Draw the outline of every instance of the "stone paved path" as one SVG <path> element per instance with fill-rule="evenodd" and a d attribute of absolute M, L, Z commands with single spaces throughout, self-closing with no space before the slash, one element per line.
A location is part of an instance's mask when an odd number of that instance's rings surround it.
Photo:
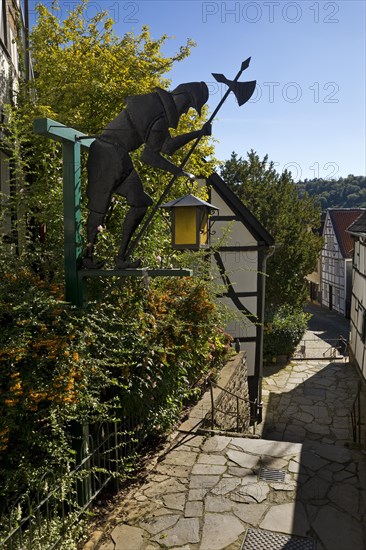
<path fill-rule="evenodd" d="M 305 309 L 312 316 L 308 323 L 308 329 L 305 334 L 299 345 L 300 350 L 302 345 L 305 347 L 305 354 L 306 358 L 314 358 L 318 359 L 324 356 L 330 358 L 334 352 L 337 355 L 335 348 L 339 335 L 342 335 L 346 341 L 349 339 L 350 325 L 350 321 L 343 316 L 335 312 L 316 304 L 308 303 Z"/>
<path fill-rule="evenodd" d="M 100 550 L 156 550 L 160 549 L 187 550 L 240 550 L 248 528 L 308 537 L 316 541 L 316 550 L 364 550 L 366 546 L 366 454 L 343 446 L 351 442 L 352 436 L 349 414 L 358 381 L 357 373 L 349 363 L 337 362 L 332 363 L 308 361 L 280 367 L 268 367 L 264 384 L 264 420 L 262 424 L 263 435 L 268 440 L 218 436 L 205 438 L 198 436 L 167 454 L 150 473 L 145 483 L 132 491 L 117 515 L 118 519 L 109 527 L 108 538 L 99 546 Z M 258 479 L 261 468 L 284 471 L 284 482 Z M 271 550 L 278 550 L 275 546 L 267 546 Z"/>
<path fill-rule="evenodd" d="M 205 438 L 199 435 L 170 453 L 152 470 L 143 484 L 132 490 L 123 505 L 116 513 L 113 525 L 109 525 L 106 538 L 98 548 L 102 550 L 239 550 L 249 529 L 306 537 L 315 540 L 317 550 L 366 550 L 366 454 L 352 447 L 352 433 L 349 413 L 357 390 L 358 376 L 353 366 L 338 360 L 332 363 L 306 360 L 285 366 L 267 367 L 265 374 L 263 397 L 263 422 L 257 430 L 265 439 L 217 436 Z M 315 336 L 329 342 L 340 329 L 332 317 L 328 328 Z M 284 481 L 263 480 L 259 475 L 261 469 L 282 470 Z M 266 546 L 255 546 L 261 550 L 280 550 L 288 546 L 270 543 Z M 199 418 L 207 411 L 207 403 L 202 402 Z M 190 421 L 193 427 L 199 417 L 193 415 Z"/>
<path fill-rule="evenodd" d="M 297 443 L 215 436 L 211 438 L 196 437 L 186 444 L 171 452 L 156 467 L 145 484 L 133 491 L 121 510 L 115 527 L 111 529 L 107 540 L 100 546 L 100 550 L 156 550 L 165 548 L 177 550 L 240 550 L 247 527 L 314 538 L 317 550 L 364 550 L 366 546 L 366 455 L 338 446 L 307 442 L 303 444 Z M 285 471 L 284 481 L 262 481 L 257 478 L 262 467 Z M 275 550 L 275 546 L 267 546 L 271 550 Z"/>
<path fill-rule="evenodd" d="M 310 361 L 294 363 L 286 366 L 266 367 L 263 383 L 264 421 L 258 427 L 258 431 L 267 439 L 301 442 L 305 440 L 311 440 L 331 444 L 344 445 L 352 442 L 352 430 L 350 413 L 356 394 L 359 378 L 355 367 L 351 364 L 341 360 L 330 363 L 326 361 Z"/>

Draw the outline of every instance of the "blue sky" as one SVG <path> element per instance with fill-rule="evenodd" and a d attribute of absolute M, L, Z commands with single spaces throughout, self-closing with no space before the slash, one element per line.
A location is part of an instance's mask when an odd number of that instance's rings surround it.
<path fill-rule="evenodd" d="M 169 73 L 173 87 L 182 82 L 202 80 L 208 83 L 210 91 L 209 106 L 212 113 L 226 87 L 219 88 L 212 77 L 211 72 L 224 73 L 227 78 L 234 78 L 243 60 L 251 56 L 251 65 L 243 74 L 241 80 L 257 80 L 257 89 L 252 99 L 240 108 L 231 95 L 220 111 L 213 127 L 213 135 L 219 142 L 216 146 L 216 156 L 222 160 L 229 158 L 233 150 L 243 157 L 252 148 L 262 157 L 266 154 L 276 163 L 277 170 L 290 169 L 295 180 L 316 177 L 327 178 L 366 174 L 365 143 L 366 120 L 365 111 L 365 80 L 366 20 L 364 0 L 320 1 L 244 1 L 240 2 L 149 0 L 138 1 L 110 0 L 90 0 L 89 8 L 91 17 L 97 10 L 107 9 L 116 22 L 115 31 L 121 35 L 132 30 L 139 34 L 142 25 L 148 25 L 154 38 L 167 34 L 173 38 L 164 46 L 164 53 L 172 54 L 191 37 L 197 44 L 190 56 Z M 62 10 L 70 9 L 75 3 L 70 0 L 60 3 Z"/>

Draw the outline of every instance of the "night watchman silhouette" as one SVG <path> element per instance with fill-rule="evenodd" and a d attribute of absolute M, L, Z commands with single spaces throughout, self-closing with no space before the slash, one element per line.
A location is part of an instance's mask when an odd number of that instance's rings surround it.
<path fill-rule="evenodd" d="M 125 101 L 126 107 L 105 129 L 91 145 L 87 162 L 88 178 L 87 193 L 89 213 L 87 223 L 87 244 L 83 260 L 83 267 L 89 269 L 99 269 L 103 264 L 94 259 L 94 249 L 98 234 L 104 222 L 114 194 L 125 197 L 130 208 L 124 220 L 121 243 L 116 260 L 116 269 L 122 269 L 139 267 L 140 261 L 131 262 L 127 256 L 128 246 L 135 231 L 143 219 L 148 208 L 153 202 L 150 196 L 145 192 L 140 178 L 132 163 L 129 153 L 146 144 L 140 159 L 145 163 L 169 172 L 175 176 L 184 176 L 194 179 L 192 175 L 187 173 L 164 157 L 161 153 L 171 155 L 181 147 L 202 135 L 211 135 L 211 123 L 207 123 L 199 130 L 171 138 L 169 128 L 177 128 L 180 116 L 188 111 L 191 106 L 200 114 L 203 106 L 208 100 L 208 88 L 204 82 L 192 82 L 180 85 L 171 92 L 158 88 L 152 93 L 127 97 Z"/>

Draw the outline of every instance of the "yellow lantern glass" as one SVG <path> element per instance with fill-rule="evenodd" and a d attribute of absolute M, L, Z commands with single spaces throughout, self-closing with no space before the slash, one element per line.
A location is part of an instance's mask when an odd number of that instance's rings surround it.
<path fill-rule="evenodd" d="M 197 250 L 208 247 L 209 243 L 208 217 L 211 212 L 218 209 L 214 206 L 190 194 L 184 197 L 172 201 L 161 206 L 163 208 L 170 210 L 171 214 L 172 228 L 172 247 L 176 249 L 188 249 Z"/>
<path fill-rule="evenodd" d="M 174 226 L 175 231 L 174 232 L 175 238 L 174 240 L 176 245 L 183 245 L 187 244 L 191 245 L 195 245 L 197 240 L 197 230 L 196 215 L 197 217 L 196 207 L 178 207 L 174 210 L 175 228 Z"/>

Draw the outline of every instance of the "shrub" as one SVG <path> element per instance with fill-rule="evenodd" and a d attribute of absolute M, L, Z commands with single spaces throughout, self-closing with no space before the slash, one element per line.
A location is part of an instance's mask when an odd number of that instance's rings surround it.
<path fill-rule="evenodd" d="M 267 317 L 265 326 L 264 343 L 264 359 L 270 361 L 274 356 L 282 355 L 291 356 L 306 331 L 308 321 L 311 315 L 304 312 L 300 309 L 285 304 L 274 310 L 267 311 Z"/>
<path fill-rule="evenodd" d="M 84 310 L 79 310 L 62 300 L 62 288 L 23 268 L 9 270 L 7 265 L 3 270 L 0 288 L 0 351 L 0 506 L 21 492 L 34 491 L 45 472 L 50 470 L 61 475 L 75 460 L 70 428 L 73 423 L 94 423 L 117 420 L 126 414 L 139 415 L 151 435 L 161 434 L 172 426 L 178 417 L 184 402 L 196 393 L 195 384 L 210 371 L 220 368 L 229 349 L 228 339 L 221 328 L 223 319 L 213 300 L 209 281 L 196 277 L 154 279 L 146 289 L 141 279 L 127 278 L 107 282 L 103 280 L 95 290 L 100 296 Z"/>

